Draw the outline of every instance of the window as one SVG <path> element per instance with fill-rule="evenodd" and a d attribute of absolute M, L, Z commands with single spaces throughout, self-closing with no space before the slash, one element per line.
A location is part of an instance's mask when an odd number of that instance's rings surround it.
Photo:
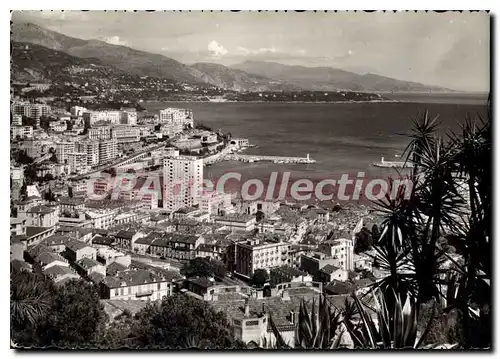
<path fill-rule="evenodd" d="M 158 283 L 157 286 L 157 290 L 160 290 L 161 288 L 161 283 Z"/>
<path fill-rule="evenodd" d="M 119 294 L 119 293 L 118 289 L 115 289 L 115 296 L 118 296 Z"/>
<path fill-rule="evenodd" d="M 124 294 L 124 288 L 120 288 L 120 295 L 123 296 Z"/>

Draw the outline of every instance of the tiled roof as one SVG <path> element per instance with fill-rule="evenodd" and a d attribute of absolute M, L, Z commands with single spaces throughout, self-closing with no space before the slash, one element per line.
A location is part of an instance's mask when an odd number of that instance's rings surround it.
<path fill-rule="evenodd" d="M 48 268 L 43 271 L 44 274 L 49 276 L 53 278 L 55 278 L 68 274 L 75 274 L 69 267 L 65 266 L 63 266 L 55 265 Z"/>
<path fill-rule="evenodd" d="M 115 236 L 115 237 L 120 238 L 131 239 L 136 233 L 132 231 L 128 231 L 120 230 Z"/>
<path fill-rule="evenodd" d="M 105 276 L 102 274 L 97 272 L 93 272 L 88 275 L 88 276 L 91 281 L 97 284 L 104 280 Z"/>
<path fill-rule="evenodd" d="M 110 276 L 113 276 L 117 274 L 119 272 L 124 271 L 128 268 L 126 266 L 116 262 L 112 262 L 114 263 L 109 264 L 106 269 L 106 274 Z"/>
<path fill-rule="evenodd" d="M 115 276 L 108 276 L 103 280 L 104 284 L 111 288 L 115 288 L 123 286 L 133 286 L 143 284 L 163 282 L 169 280 L 166 278 L 164 279 L 158 275 L 152 273 L 146 270 L 139 269 L 133 270 L 129 270 L 120 272 Z"/>
<path fill-rule="evenodd" d="M 55 210 L 56 209 L 52 208 L 42 205 L 38 206 L 35 206 L 30 209 L 27 211 L 28 213 L 41 214 L 49 214 L 54 212 Z"/>
<path fill-rule="evenodd" d="M 136 240 L 135 243 L 136 244 L 141 244 L 150 245 L 155 241 L 155 237 L 153 236 L 146 236 L 148 237 L 143 237 Z"/>
<path fill-rule="evenodd" d="M 69 236 L 63 235 L 53 235 L 41 241 L 41 244 L 48 246 L 59 245 L 63 245 L 69 242 L 70 240 Z"/>
<path fill-rule="evenodd" d="M 89 269 L 99 265 L 101 265 L 102 264 L 90 258 L 86 258 L 86 257 L 79 260 L 74 264 L 76 264 L 81 267 L 85 269 Z"/>
<path fill-rule="evenodd" d="M 111 245 L 114 241 L 114 239 L 110 237 L 97 236 L 92 239 L 92 244 L 109 245 Z"/>
<path fill-rule="evenodd" d="M 50 227 L 41 227 L 31 226 L 27 226 L 26 229 L 26 235 L 28 238 L 33 237 L 39 234 L 51 229 Z"/>
<path fill-rule="evenodd" d="M 50 251 L 46 251 L 41 253 L 36 257 L 36 261 L 40 263 L 42 265 L 46 265 L 57 261 L 66 262 L 64 258 L 58 254 L 54 252 Z"/>
<path fill-rule="evenodd" d="M 66 245 L 67 248 L 73 251 L 81 250 L 82 249 L 86 247 L 90 247 L 88 245 L 82 242 L 75 240 L 68 242 Z"/>
<path fill-rule="evenodd" d="M 330 264 L 328 264 L 326 265 L 319 270 L 322 272 L 328 274 L 330 274 L 334 272 L 340 268 L 334 266 Z"/>

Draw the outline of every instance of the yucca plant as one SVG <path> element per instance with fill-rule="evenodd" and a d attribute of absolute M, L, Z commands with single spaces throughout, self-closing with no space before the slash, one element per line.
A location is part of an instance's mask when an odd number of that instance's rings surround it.
<path fill-rule="evenodd" d="M 354 294 L 350 295 L 354 304 L 355 310 L 345 316 L 343 322 L 353 342 L 354 348 L 361 349 L 396 349 L 421 348 L 424 339 L 427 334 L 429 328 L 428 324 L 425 330 L 419 338 L 417 338 L 417 329 L 418 307 L 414 297 L 409 296 L 403 301 L 399 295 L 394 292 L 390 292 L 383 293 L 379 287 L 371 291 L 369 298 L 373 304 L 371 306 Z M 387 304 L 386 296 L 393 296 L 394 308 L 392 311 Z"/>
<path fill-rule="evenodd" d="M 304 300 L 301 301 L 297 317 L 295 333 L 295 344 L 293 348 L 298 349 L 336 349 L 340 347 L 340 343 L 342 336 L 342 313 L 338 309 L 332 308 L 326 296 L 320 295 L 317 305 L 315 299 L 313 299 L 311 310 L 309 313 Z M 276 341 L 274 346 L 264 338 L 260 347 L 268 349 L 290 349 L 292 346 L 284 340 L 270 314 L 269 322 Z"/>

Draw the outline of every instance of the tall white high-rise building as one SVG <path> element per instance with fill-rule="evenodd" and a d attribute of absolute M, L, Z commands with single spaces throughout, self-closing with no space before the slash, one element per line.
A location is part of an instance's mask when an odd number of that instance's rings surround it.
<path fill-rule="evenodd" d="M 164 181 L 163 207 L 170 211 L 175 211 L 181 208 L 190 207 L 197 203 L 200 191 L 203 184 L 203 160 L 195 157 L 184 156 L 173 158 L 168 158 L 164 159 L 164 171 L 163 169 Z"/>
<path fill-rule="evenodd" d="M 117 143 L 116 139 L 109 139 L 111 140 L 100 141 L 99 144 L 99 164 L 101 164 L 109 162 L 113 160 L 117 157 L 118 153 L 117 147 Z"/>
<path fill-rule="evenodd" d="M 75 152 L 75 142 L 65 141 L 60 142 L 56 143 L 56 156 L 59 163 L 66 164 L 68 163 L 68 154 L 71 153 Z"/>

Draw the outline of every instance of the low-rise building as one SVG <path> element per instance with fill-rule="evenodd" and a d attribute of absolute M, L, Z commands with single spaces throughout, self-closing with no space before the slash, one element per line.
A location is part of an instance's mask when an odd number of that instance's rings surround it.
<path fill-rule="evenodd" d="M 270 270 L 270 282 L 273 286 L 280 283 L 291 282 L 310 282 L 313 280 L 312 276 L 305 272 L 291 266 L 285 265 L 286 266 L 275 267 Z"/>
<path fill-rule="evenodd" d="M 59 209 L 56 207 L 51 207 L 44 205 L 39 205 L 29 208 L 25 213 L 25 217 L 27 221 L 27 225 L 31 226 L 42 227 L 52 227 L 56 225 L 58 221 L 59 215 Z"/>
<path fill-rule="evenodd" d="M 219 217 L 215 219 L 215 223 L 226 227 L 232 232 L 247 232 L 252 231 L 255 227 L 256 219 L 254 215 L 244 215 L 231 214 Z"/>
<path fill-rule="evenodd" d="M 75 262 L 75 266 L 77 269 L 78 273 L 82 276 L 87 276 L 87 277 L 92 273 L 98 273 L 104 276 L 106 275 L 106 266 L 105 266 L 101 263 L 93 259 L 86 257 L 83 258 Z"/>
<path fill-rule="evenodd" d="M 169 271 L 162 271 L 163 276 L 141 269 L 121 271 L 114 276 L 108 276 L 100 283 L 101 295 L 103 299 L 127 300 L 160 300 L 173 294 L 174 287 L 173 282 L 181 278 L 177 272 Z"/>
<path fill-rule="evenodd" d="M 319 252 L 316 252 L 311 254 L 302 254 L 300 260 L 300 269 L 312 275 L 314 279 L 318 279 L 320 275 L 319 272 L 321 269 L 327 265 L 330 265 L 336 267 L 340 267 L 340 262 L 338 258 L 334 258 L 323 253 Z"/>
<path fill-rule="evenodd" d="M 66 246 L 65 256 L 71 263 L 76 262 L 84 258 L 89 258 L 96 261 L 97 254 L 97 250 L 89 245 L 86 244 L 77 240 L 74 240 L 67 243 Z"/>
<path fill-rule="evenodd" d="M 251 278 L 256 269 L 264 269 L 269 270 L 276 267 L 280 267 L 284 265 L 290 265 L 290 257 L 289 252 L 290 248 L 290 244 L 285 242 L 275 242 L 256 239 L 251 239 L 234 243 L 234 272 L 244 277 Z"/>

